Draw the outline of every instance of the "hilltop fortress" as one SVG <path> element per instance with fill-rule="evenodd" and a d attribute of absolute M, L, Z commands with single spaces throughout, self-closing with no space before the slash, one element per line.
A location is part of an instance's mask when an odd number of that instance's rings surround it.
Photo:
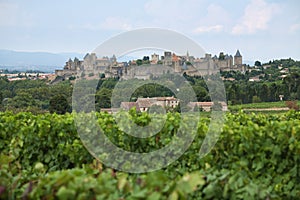
<path fill-rule="evenodd" d="M 201 75 L 214 74 L 220 71 L 240 71 L 244 72 L 246 69 L 242 61 L 242 56 L 238 49 L 234 56 L 226 54 L 226 56 L 222 51 L 217 57 L 216 55 L 212 57 L 211 54 L 205 54 L 205 56 L 201 58 L 195 58 L 194 56 L 190 56 L 188 52 L 184 55 L 177 55 L 174 53 L 167 51 L 161 57 L 157 54 L 152 54 L 151 57 L 145 55 L 143 59 L 132 60 L 127 62 L 118 62 L 116 56 L 98 58 L 95 53 L 86 54 L 82 60 L 75 58 L 74 60 L 70 59 L 66 62 L 63 70 L 55 70 L 56 75 L 66 78 L 74 76 L 78 77 L 85 77 L 86 75 L 93 76 L 98 75 L 102 78 L 117 77 L 121 77 L 125 79 L 133 78 L 146 79 L 150 78 L 150 77 L 170 72 L 169 69 L 173 69 L 173 72 L 181 74 L 185 73 L 192 76 L 195 75 Z"/>

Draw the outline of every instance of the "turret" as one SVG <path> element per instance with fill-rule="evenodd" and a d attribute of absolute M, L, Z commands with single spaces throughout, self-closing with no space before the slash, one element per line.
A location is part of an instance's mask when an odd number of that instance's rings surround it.
<path fill-rule="evenodd" d="M 239 51 L 238 49 L 234 57 L 234 65 L 238 66 L 242 65 L 242 57 Z"/>

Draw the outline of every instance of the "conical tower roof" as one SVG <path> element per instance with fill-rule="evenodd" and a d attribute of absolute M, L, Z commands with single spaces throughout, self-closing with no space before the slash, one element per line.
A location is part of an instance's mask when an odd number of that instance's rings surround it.
<path fill-rule="evenodd" d="M 241 57 L 241 55 L 238 49 L 235 55 L 235 57 Z"/>

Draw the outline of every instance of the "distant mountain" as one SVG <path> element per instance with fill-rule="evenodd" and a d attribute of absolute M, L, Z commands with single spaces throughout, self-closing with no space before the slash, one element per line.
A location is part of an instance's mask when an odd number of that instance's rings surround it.
<path fill-rule="evenodd" d="M 0 68 L 5 69 L 14 70 L 18 70 L 22 71 L 27 70 L 38 70 L 46 72 L 54 72 L 55 69 L 62 69 L 65 63 L 69 58 L 72 58 L 76 57 L 80 59 L 82 59 L 84 55 L 83 54 L 75 53 L 60 53 L 38 52 L 26 52 L 6 50 L 0 50 Z"/>

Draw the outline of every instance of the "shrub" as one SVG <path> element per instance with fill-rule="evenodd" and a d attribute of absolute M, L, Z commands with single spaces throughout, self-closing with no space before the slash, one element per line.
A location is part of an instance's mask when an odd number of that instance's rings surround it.
<path fill-rule="evenodd" d="M 291 109 L 299 111 L 297 110 L 299 110 L 299 106 L 297 105 L 297 101 L 287 101 L 285 102 L 288 108 Z"/>

